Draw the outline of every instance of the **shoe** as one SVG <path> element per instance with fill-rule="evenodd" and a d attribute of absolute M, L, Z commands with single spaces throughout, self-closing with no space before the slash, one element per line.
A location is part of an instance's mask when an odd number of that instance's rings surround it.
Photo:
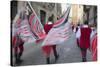
<path fill-rule="evenodd" d="M 19 53 L 18 57 L 21 58 L 22 54 L 22 53 L 23 52 Z"/>
<path fill-rule="evenodd" d="M 49 57 L 47 58 L 46 59 L 47 64 L 50 64 L 50 58 Z"/>
<path fill-rule="evenodd" d="M 55 58 L 55 62 L 58 60 L 59 56 L 58 54 Z"/>
<path fill-rule="evenodd" d="M 16 58 L 15 64 L 19 64 L 22 63 L 23 60 L 19 58 Z"/>
<path fill-rule="evenodd" d="M 83 57 L 82 62 L 86 62 L 86 58 L 84 58 Z"/>

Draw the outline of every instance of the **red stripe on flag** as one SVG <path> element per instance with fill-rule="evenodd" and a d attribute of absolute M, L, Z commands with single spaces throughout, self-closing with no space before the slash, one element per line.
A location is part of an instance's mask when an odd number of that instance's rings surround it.
<path fill-rule="evenodd" d="M 42 37 L 43 34 L 46 34 L 42 31 L 44 30 L 42 27 L 41 23 L 38 18 L 34 15 L 34 13 L 30 16 L 29 21 L 32 32 L 34 32 L 39 38 Z"/>
<path fill-rule="evenodd" d="M 32 26 L 33 20 L 35 16 L 36 15 L 32 14 L 31 15 L 29 19 L 30 26 L 31 24 Z"/>
<path fill-rule="evenodd" d="M 92 58 L 95 62 L 97 59 L 97 36 L 95 35 L 93 40 L 92 43 Z"/>
<path fill-rule="evenodd" d="M 55 21 L 54 26 L 57 25 L 58 25 L 63 22 L 64 18 L 59 19 L 56 23 Z"/>
<path fill-rule="evenodd" d="M 18 24 L 15 24 L 19 27 L 20 27 L 21 21 L 21 19 L 19 17 L 16 22 Z"/>
<path fill-rule="evenodd" d="M 38 23 L 34 22 L 33 29 L 36 34 L 37 32 L 37 24 Z"/>
<path fill-rule="evenodd" d="M 37 28 L 39 36 L 41 33 L 41 29 L 40 28 L 41 26 L 38 20 L 37 21 Z"/>

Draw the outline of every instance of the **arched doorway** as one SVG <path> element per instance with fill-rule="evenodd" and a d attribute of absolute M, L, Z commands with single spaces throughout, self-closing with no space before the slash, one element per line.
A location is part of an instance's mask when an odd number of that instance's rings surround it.
<path fill-rule="evenodd" d="M 40 20 L 43 26 L 44 26 L 44 25 L 46 21 L 46 12 L 42 10 L 40 10 Z"/>

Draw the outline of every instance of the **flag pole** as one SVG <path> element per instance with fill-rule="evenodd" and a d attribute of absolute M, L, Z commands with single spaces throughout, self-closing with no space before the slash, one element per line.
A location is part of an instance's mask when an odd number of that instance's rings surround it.
<path fill-rule="evenodd" d="M 35 11 L 31 5 L 29 1 L 28 2 L 29 5 L 36 17 L 39 21 L 43 29 L 43 27 L 41 23 L 40 20 L 35 12 Z M 44 30 L 43 31 L 45 34 Z"/>
<path fill-rule="evenodd" d="M 35 15 L 38 19 L 39 20 L 39 18 L 37 16 L 37 15 L 34 10 L 29 1 L 28 2 L 28 3 L 30 7 L 34 13 Z"/>

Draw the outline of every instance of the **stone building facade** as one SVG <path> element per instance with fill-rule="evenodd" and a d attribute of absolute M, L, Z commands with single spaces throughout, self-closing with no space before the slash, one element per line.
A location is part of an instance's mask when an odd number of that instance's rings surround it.
<path fill-rule="evenodd" d="M 95 5 L 84 5 L 84 22 L 86 22 L 91 25 L 97 25 L 97 6 Z"/>
<path fill-rule="evenodd" d="M 47 3 L 47 2 L 32 2 L 31 0 L 30 3 L 33 9 L 33 8 L 40 20 L 43 25 L 47 22 L 50 21 L 53 23 L 56 22 L 59 16 L 60 18 L 62 12 L 61 12 L 61 4 L 58 3 Z M 22 10 L 26 9 L 26 6 L 30 6 L 28 5 L 27 1 L 17 1 L 13 3 L 16 3 L 17 5 L 13 9 L 16 8 L 16 12 L 13 12 L 13 10 L 12 11 L 14 15 L 16 14 Z M 31 11 L 29 10 L 29 12 L 31 12 L 32 13 L 32 10 Z M 27 13 L 30 14 L 30 13 Z M 12 5 L 13 6 L 13 5 Z M 30 9 L 30 8 L 29 8 Z M 13 17 L 14 17 L 14 16 Z"/>
<path fill-rule="evenodd" d="M 41 2 L 31 2 L 31 4 L 36 13 L 40 19 L 43 25 L 47 22 L 50 21 L 54 23 L 55 21 L 56 23 L 57 17 L 61 15 L 61 8 L 60 4 L 51 3 Z"/>

